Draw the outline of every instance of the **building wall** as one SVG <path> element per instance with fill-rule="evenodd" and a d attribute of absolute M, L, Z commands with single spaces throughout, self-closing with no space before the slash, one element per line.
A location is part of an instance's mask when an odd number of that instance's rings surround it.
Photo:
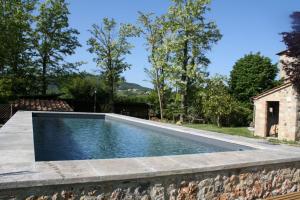
<path fill-rule="evenodd" d="M 297 107 L 297 111 L 298 109 L 297 114 L 297 129 L 296 136 L 296 140 L 300 140 L 300 95 L 298 95 L 298 100 L 297 103 L 298 101 Z"/>
<path fill-rule="evenodd" d="M 255 111 L 255 135 L 263 137 L 266 137 L 267 128 L 266 123 L 267 125 L 267 101 L 279 101 L 279 117 L 278 134 L 278 138 L 282 140 L 282 139 L 291 140 L 295 140 L 299 137 L 300 121 L 299 123 L 300 117 L 299 115 L 300 111 L 300 106 L 296 91 L 294 89 L 291 85 L 286 86 L 286 87 L 255 100 L 254 99 Z"/>
<path fill-rule="evenodd" d="M 278 63 L 279 69 L 279 77 L 287 82 L 289 77 L 286 73 L 284 69 L 283 70 L 283 66 L 282 62 L 288 64 L 291 62 L 295 61 L 295 59 L 287 56 L 285 54 L 281 54 L 283 55 L 280 55 L 279 60 L 279 65 Z"/>

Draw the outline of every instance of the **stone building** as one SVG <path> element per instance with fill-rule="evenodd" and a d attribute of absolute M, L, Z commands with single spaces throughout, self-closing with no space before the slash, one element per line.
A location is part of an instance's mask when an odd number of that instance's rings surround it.
<path fill-rule="evenodd" d="M 279 86 L 264 92 L 254 97 L 253 96 L 254 106 L 254 115 L 255 135 L 263 137 L 277 137 L 282 140 L 290 140 L 294 141 L 300 139 L 300 97 L 293 86 L 289 81 L 287 76 L 283 69 L 281 64 L 279 64 L 280 73 L 280 77 L 284 80 L 283 84 Z M 280 57 L 280 61 L 287 61 L 290 59 L 285 55 L 285 51 L 278 54 Z"/>

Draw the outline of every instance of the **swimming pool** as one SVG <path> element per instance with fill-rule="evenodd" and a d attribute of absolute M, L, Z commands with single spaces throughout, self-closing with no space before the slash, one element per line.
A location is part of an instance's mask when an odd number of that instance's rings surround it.
<path fill-rule="evenodd" d="M 218 188 L 225 188 L 229 184 L 233 187 L 240 187 L 244 180 L 238 181 L 241 176 L 252 182 L 258 181 L 263 185 L 269 182 L 278 181 L 276 177 L 287 177 L 281 180 L 282 185 L 293 176 L 295 181 L 289 185 L 288 190 L 297 187 L 300 167 L 300 151 L 298 147 L 270 144 L 262 139 L 253 139 L 188 128 L 108 113 L 65 113 L 18 111 L 0 130 L 0 198 L 7 199 L 20 199 L 35 198 L 48 196 L 67 195 L 92 199 L 127 194 L 135 197 L 136 193 L 150 196 L 154 194 L 158 197 L 165 196 L 169 199 L 174 197 L 172 191 L 187 191 L 186 187 L 196 188 L 197 197 L 204 199 L 203 194 L 209 195 L 212 193 L 202 193 L 218 185 L 216 190 L 211 191 L 218 198 L 225 191 Z M 106 137 L 111 137 L 112 130 L 119 127 L 111 145 L 107 146 L 110 157 L 117 140 L 119 145 L 124 141 L 124 147 L 129 146 L 130 150 L 137 149 L 143 151 L 144 155 L 129 155 L 128 147 L 122 157 L 118 148 L 119 155 L 105 160 L 90 153 L 91 147 L 100 141 L 103 128 L 99 129 L 99 123 L 112 128 L 107 128 Z M 47 158 L 52 161 L 36 161 L 36 154 L 46 155 L 40 148 L 35 148 L 34 144 L 38 141 L 33 129 L 37 125 L 44 128 L 49 132 L 41 131 L 40 137 L 46 150 L 51 151 L 59 149 L 63 150 L 55 153 L 57 157 Z M 186 152 L 175 152 L 172 156 L 170 152 L 159 154 L 151 154 L 151 152 L 163 152 L 159 148 L 166 147 L 171 139 L 163 140 L 167 143 L 160 143 L 165 136 L 177 141 Z M 195 153 L 186 151 L 192 144 L 204 146 L 213 147 L 212 152 L 206 153 L 201 152 Z M 67 153 L 71 155 L 80 149 L 79 158 L 70 156 L 70 159 L 82 159 L 80 160 L 58 160 L 61 153 Z M 147 140 L 149 132 L 159 142 L 152 146 L 152 151 L 148 151 L 151 143 Z M 254 191 L 258 187 L 245 184 L 245 188 L 250 191 Z M 273 188 L 266 190 L 264 194 L 272 194 Z M 126 130 L 138 129 L 142 131 L 133 133 Z M 173 152 L 177 150 L 177 146 L 174 147 L 172 142 L 168 148 L 173 147 Z M 61 135 L 56 131 L 60 129 L 66 130 Z M 81 137 L 73 136 L 80 130 Z M 45 123 L 32 124 L 37 121 L 45 121 Z M 48 122 L 53 119 L 60 121 L 53 123 Z M 52 143 L 50 139 L 55 140 L 61 143 Z M 136 141 L 137 145 L 132 145 L 132 141 Z M 273 176 L 272 180 L 264 178 Z M 96 131 L 91 131 L 93 126 Z M 77 147 L 73 150 L 70 146 Z M 52 123 L 52 129 L 48 128 Z M 275 191 L 279 189 L 275 186 Z M 171 191 L 166 193 L 161 191 Z"/>
<path fill-rule="evenodd" d="M 204 138 L 188 138 L 183 135 L 178 134 L 174 134 L 174 131 L 167 130 L 152 129 L 148 127 L 139 126 L 121 121 L 110 119 L 100 115 L 95 117 L 87 116 L 76 117 L 75 115 L 41 115 L 33 116 L 34 147 L 35 151 L 35 161 L 80 160 L 119 158 L 142 157 L 162 156 L 191 154 L 232 151 L 239 151 L 249 149 L 249 147 L 223 142 L 218 142 Z"/>

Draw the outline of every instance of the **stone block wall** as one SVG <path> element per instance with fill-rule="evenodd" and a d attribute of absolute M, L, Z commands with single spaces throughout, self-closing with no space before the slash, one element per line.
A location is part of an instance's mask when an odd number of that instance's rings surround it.
<path fill-rule="evenodd" d="M 296 140 L 298 140 L 299 142 L 300 138 L 300 95 L 298 95 L 298 103 L 297 108 L 298 106 L 297 119 L 297 127 Z"/>
<path fill-rule="evenodd" d="M 282 140 L 296 140 L 297 138 L 299 126 L 298 119 L 299 111 L 298 113 L 299 108 L 298 103 L 299 100 L 297 94 L 292 85 L 288 85 L 284 87 L 267 95 L 261 97 L 255 100 L 254 99 L 255 111 L 255 135 L 263 137 L 266 137 L 267 129 L 266 131 L 267 115 L 267 101 L 279 101 L 279 119 L 278 134 L 278 138 Z"/>
<path fill-rule="evenodd" d="M 198 199 L 203 200 L 231 200 L 235 199 L 244 200 L 259 199 L 293 192 L 300 191 L 300 162 L 296 162 L 277 165 L 273 165 L 235 169 L 220 171 L 204 172 L 200 173 L 161 177 L 141 179 L 93 183 L 34 187 L 0 191 L 0 199 L 51 200 L 119 200 L 123 199 L 132 200 L 194 200 Z"/>

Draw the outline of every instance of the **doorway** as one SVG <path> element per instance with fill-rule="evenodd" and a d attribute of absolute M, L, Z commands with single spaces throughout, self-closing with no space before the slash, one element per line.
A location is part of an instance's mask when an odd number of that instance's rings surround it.
<path fill-rule="evenodd" d="M 266 132 L 267 130 L 266 136 L 268 137 L 272 136 L 273 137 L 278 137 L 278 133 L 279 115 L 279 101 L 268 101 L 267 104 L 267 127 Z"/>

